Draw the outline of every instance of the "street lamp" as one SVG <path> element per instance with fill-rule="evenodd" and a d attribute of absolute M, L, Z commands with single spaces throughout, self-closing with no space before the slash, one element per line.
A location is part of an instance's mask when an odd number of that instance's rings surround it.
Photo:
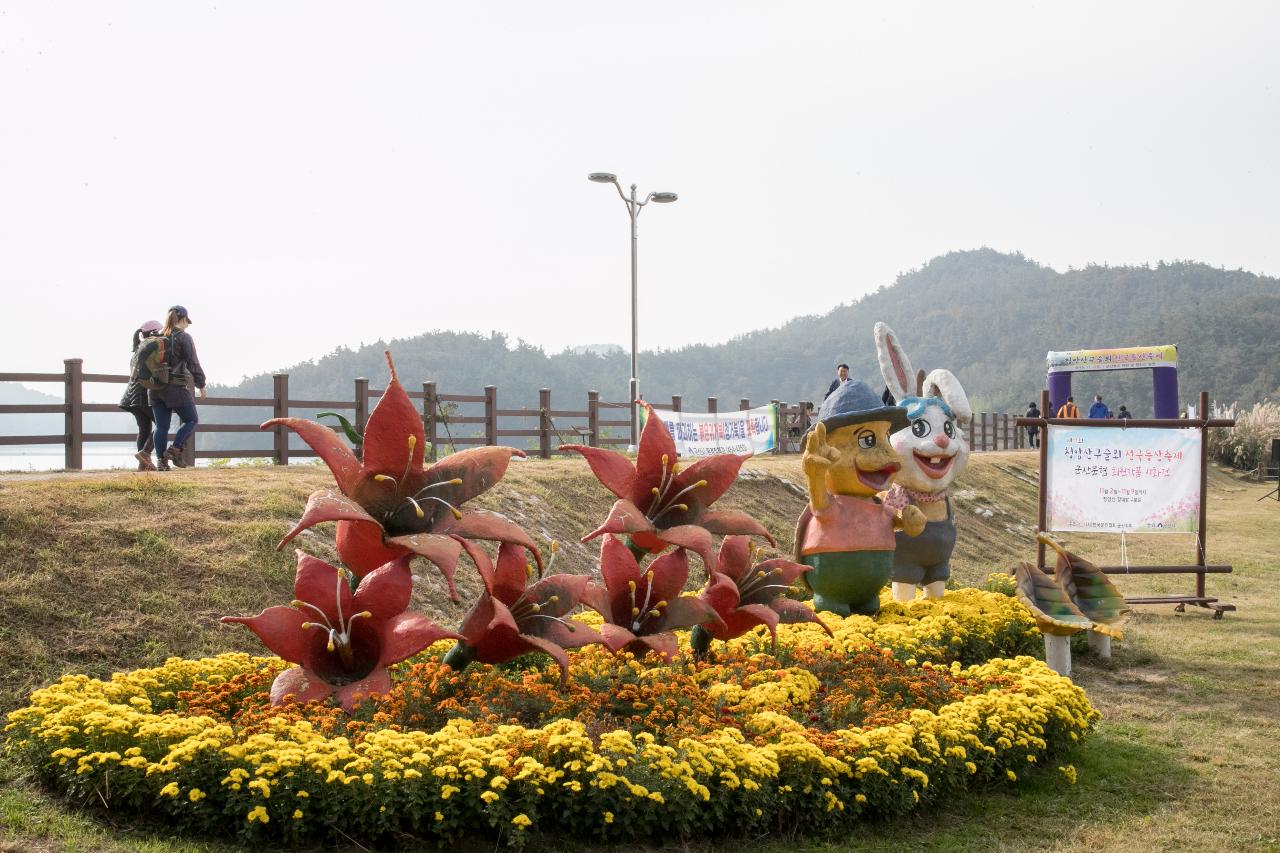
<path fill-rule="evenodd" d="M 677 193 L 668 192 L 651 192 L 642 201 L 637 199 L 637 184 L 630 184 L 630 197 L 624 194 L 615 174 L 606 172 L 593 172 L 588 175 L 588 180 L 598 183 L 605 183 L 614 185 L 627 208 L 631 225 L 631 368 L 630 389 L 631 411 L 631 438 L 632 450 L 639 444 L 639 409 L 635 402 L 639 397 L 639 388 L 637 372 L 638 335 L 638 217 L 643 207 L 651 201 L 658 203 L 672 203 L 678 199 Z"/>

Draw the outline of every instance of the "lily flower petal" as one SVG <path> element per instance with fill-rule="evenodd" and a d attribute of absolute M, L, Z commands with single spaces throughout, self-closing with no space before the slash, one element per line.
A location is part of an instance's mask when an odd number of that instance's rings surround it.
<path fill-rule="evenodd" d="M 779 616 L 779 621 L 786 624 L 796 624 L 804 622 L 810 622 L 818 624 L 828 635 L 834 637 L 832 630 L 817 614 L 810 606 L 802 602 L 784 598 L 780 598 L 772 603 L 771 607 Z"/>
<path fill-rule="evenodd" d="M 470 539 L 487 539 L 521 546 L 531 552 L 540 572 L 543 566 L 542 557 L 536 545 L 527 532 L 510 520 L 495 513 L 483 511 L 465 512 L 460 520 L 449 519 L 437 529 L 439 533 L 460 536 Z"/>
<path fill-rule="evenodd" d="M 744 634 L 762 624 L 766 626 L 772 639 L 776 644 L 776 626 L 780 620 L 778 614 L 767 605 L 743 605 L 727 616 L 720 626 L 707 626 L 707 630 L 717 639 L 726 640 L 735 638 Z"/>
<path fill-rule="evenodd" d="M 636 635 L 622 626 L 606 622 L 600 626 L 599 631 L 605 646 L 615 654 L 637 639 Z"/>
<path fill-rule="evenodd" d="M 664 542 L 686 548 L 699 555 L 707 571 L 713 571 L 715 564 L 712 554 L 713 543 L 711 533 L 706 529 L 695 524 L 676 526 L 660 530 L 653 535 Z"/>
<path fill-rule="evenodd" d="M 628 498 L 638 506 L 647 506 L 653 498 L 652 488 L 662 488 L 663 478 L 672 479 L 677 459 L 677 449 L 668 429 L 649 404 L 639 401 L 648 411 L 637 450 L 634 480 Z"/>
<path fill-rule="evenodd" d="M 360 504 L 342 494 L 329 489 L 323 489 L 315 492 L 309 497 L 302 517 L 294 528 L 277 544 L 277 549 L 281 549 L 302 531 L 318 523 L 329 521 L 343 521 L 362 522 L 380 526 L 376 519 L 369 515 Z M 384 559 L 378 566 L 388 561 Z"/>
<path fill-rule="evenodd" d="M 724 619 L 737 608 L 740 601 L 738 587 L 733 578 L 720 572 L 715 572 L 705 589 L 700 593 L 700 597 L 705 601 Z M 723 546 L 721 552 L 721 566 L 725 565 Z"/>
<path fill-rule="evenodd" d="M 735 481 L 742 465 L 752 455 L 721 454 L 699 459 L 677 475 L 675 489 L 679 491 L 692 484 L 705 480 L 707 485 L 689 493 L 689 504 L 709 505 L 721 497 Z"/>
<path fill-rule="evenodd" d="M 717 628 L 723 628 L 724 624 L 720 617 L 708 603 L 692 595 L 680 595 L 670 601 L 663 614 L 662 623 L 663 629 L 689 628 L 701 623 L 714 633 Z"/>
<path fill-rule="evenodd" d="M 266 430 L 281 425 L 296 432 L 318 455 L 331 471 L 340 489 L 345 493 L 353 489 L 362 475 L 362 466 L 352 451 L 332 429 L 320 423 L 299 418 L 288 417 L 271 419 L 263 423 L 260 428 Z"/>
<path fill-rule="evenodd" d="M 502 446 L 485 446 L 468 449 L 451 454 L 427 468 L 425 478 L 427 482 L 444 484 L 454 480 L 462 480 L 457 484 L 444 485 L 431 493 L 457 506 L 490 489 L 504 476 L 513 457 L 525 458 L 527 454 L 519 449 Z"/>
<path fill-rule="evenodd" d="M 270 692 L 270 700 L 273 705 L 280 705 L 291 697 L 295 701 L 301 703 L 323 700 L 334 693 L 334 688 L 322 679 L 299 666 L 295 666 L 282 672 L 274 679 Z"/>
<path fill-rule="evenodd" d="M 385 529 L 373 519 L 338 520 L 335 536 L 336 549 L 343 562 L 359 577 L 403 555 L 403 551 L 395 547 L 386 545 Z"/>
<path fill-rule="evenodd" d="M 296 663 L 306 660 L 311 639 L 300 626 L 308 619 L 300 611 L 290 606 L 281 605 L 264 609 L 259 615 L 252 617 L 223 616 L 220 621 L 224 624 L 242 624 L 249 628 L 273 654 L 285 660 Z"/>
<path fill-rule="evenodd" d="M 353 598 L 353 606 L 349 612 L 369 611 L 374 620 L 388 619 L 406 610 L 410 604 L 412 591 L 412 575 L 410 569 L 411 555 L 404 555 L 363 576 Z"/>
<path fill-rule="evenodd" d="M 581 541 L 585 542 L 598 537 L 606 533 L 614 533 L 619 534 L 653 532 L 657 529 L 637 506 L 629 500 L 618 499 L 613 505 L 604 523 L 595 530 L 583 537 Z"/>
<path fill-rule="evenodd" d="M 420 613 L 404 612 L 394 616 L 386 622 L 382 630 L 383 641 L 381 654 L 379 658 L 379 667 L 386 667 L 404 660 L 421 651 L 439 640 L 449 638 L 460 639 L 460 634 L 447 630 L 436 624 Z"/>
<path fill-rule="evenodd" d="M 363 470 L 366 475 L 383 475 L 400 479 L 407 471 L 420 472 L 423 468 L 425 438 L 422 416 L 399 382 L 391 356 L 388 351 L 385 356 L 391 373 L 388 385 L 369 417 L 365 430 L 363 448 Z"/>
<path fill-rule="evenodd" d="M 300 550 L 296 550 L 296 571 L 294 585 L 294 598 L 308 603 L 323 613 L 323 618 L 334 624 L 339 620 L 339 612 L 348 615 L 357 611 L 353 606 L 353 594 L 350 585 L 335 567 Z M 321 614 L 313 610 L 302 615 L 313 621 Z"/>
<path fill-rule="evenodd" d="M 635 638 L 633 646 L 645 647 L 658 653 L 666 662 L 670 662 L 678 652 L 678 642 L 674 633 L 668 633 L 642 635 Z"/>
<path fill-rule="evenodd" d="M 712 533 L 721 534 L 757 535 L 764 538 L 772 545 L 776 545 L 775 540 L 765 527 L 748 513 L 738 510 L 704 510 L 692 522 Z"/>
<path fill-rule="evenodd" d="M 425 558 L 437 566 L 446 581 L 451 599 L 456 603 L 459 599 L 454 579 L 457 562 L 462 549 L 458 541 L 451 536 L 424 533 L 392 537 L 385 540 L 387 552 L 396 553 L 395 549 L 400 549 Z"/>
<path fill-rule="evenodd" d="M 360 680 L 344 686 L 335 691 L 335 696 L 343 709 L 349 713 L 369 696 L 387 694 L 391 688 L 391 683 L 389 674 L 385 668 L 377 668 Z"/>
<path fill-rule="evenodd" d="M 582 455 L 587 461 L 593 472 L 603 485 L 618 498 L 629 499 L 636 476 L 636 469 L 629 459 L 622 454 L 601 448 L 579 445 L 564 444 L 558 448 L 561 452 L 570 451 Z"/>

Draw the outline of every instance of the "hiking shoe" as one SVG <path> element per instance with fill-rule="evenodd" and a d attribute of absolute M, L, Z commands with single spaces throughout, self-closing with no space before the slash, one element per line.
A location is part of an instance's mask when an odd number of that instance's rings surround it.
<path fill-rule="evenodd" d="M 171 470 L 169 463 L 162 457 L 158 462 L 155 469 L 160 472 L 167 472 Z"/>
<path fill-rule="evenodd" d="M 133 457 L 138 460 L 138 471 L 153 471 L 157 470 L 156 465 L 152 462 L 150 454 L 143 451 L 139 451 Z"/>
<path fill-rule="evenodd" d="M 186 463 L 183 459 L 182 452 L 179 448 L 170 446 L 165 452 L 164 458 L 174 466 L 181 468 L 187 467 Z"/>

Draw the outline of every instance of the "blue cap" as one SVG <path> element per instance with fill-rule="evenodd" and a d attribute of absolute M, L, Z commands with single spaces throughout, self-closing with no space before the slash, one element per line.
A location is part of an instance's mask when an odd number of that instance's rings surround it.
<path fill-rule="evenodd" d="M 852 380 L 840 384 L 822 403 L 817 420 L 829 431 L 853 424 L 874 421 L 887 421 L 891 424 L 890 433 L 908 427 L 909 421 L 905 409 L 900 406 L 884 406 L 880 395 L 862 381 Z"/>

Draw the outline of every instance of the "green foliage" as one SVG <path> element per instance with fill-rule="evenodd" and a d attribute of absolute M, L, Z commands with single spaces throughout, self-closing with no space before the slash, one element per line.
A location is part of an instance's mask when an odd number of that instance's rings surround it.
<path fill-rule="evenodd" d="M 897 329 L 916 368 L 949 367 L 984 410 L 1021 412 L 1045 385 L 1044 358 L 1049 350 L 1175 343 L 1180 349 L 1180 383 L 1187 400 L 1203 388 L 1216 400 L 1257 401 L 1280 390 L 1280 361 L 1269 357 L 1275 316 L 1280 315 L 1280 280 L 1186 261 L 1139 267 L 1093 266 L 1061 273 L 1018 255 L 981 249 L 947 254 L 903 275 L 892 285 L 820 316 L 798 317 L 776 328 L 753 331 L 720 345 L 697 345 L 642 354 L 645 397 L 658 402 L 679 393 L 690 411 L 703 411 L 706 396 L 718 396 L 721 408 L 736 408 L 737 400 L 820 400 L 839 361 L 849 362 L 853 376 L 880 387 L 872 333 L 873 324 L 881 319 Z M 393 348 L 399 373 L 411 390 L 421 381 L 434 380 L 442 393 L 478 394 L 485 385 L 497 385 L 500 407 L 536 407 L 539 387 L 552 388 L 555 408 L 585 409 L 587 390 L 600 390 L 603 401 L 625 400 L 630 356 L 619 348 L 600 353 L 567 350 L 554 354 L 504 335 L 438 331 L 407 339 L 375 342 L 355 350 L 340 348 L 320 359 L 290 368 L 290 389 L 299 398 L 351 399 L 354 376 L 384 376 L 383 350 Z M 1148 370 L 1082 374 L 1076 378 L 1077 396 L 1101 393 L 1114 410 L 1124 402 L 1138 418 L 1150 413 L 1151 384 Z M 269 396 L 272 378 L 264 373 L 228 391 L 232 395 Z M 446 413 L 446 417 L 480 415 L 481 405 L 467 403 Z M 480 434 L 478 424 L 450 424 L 454 436 Z M 240 436 L 209 436 L 204 441 L 231 442 Z"/>

